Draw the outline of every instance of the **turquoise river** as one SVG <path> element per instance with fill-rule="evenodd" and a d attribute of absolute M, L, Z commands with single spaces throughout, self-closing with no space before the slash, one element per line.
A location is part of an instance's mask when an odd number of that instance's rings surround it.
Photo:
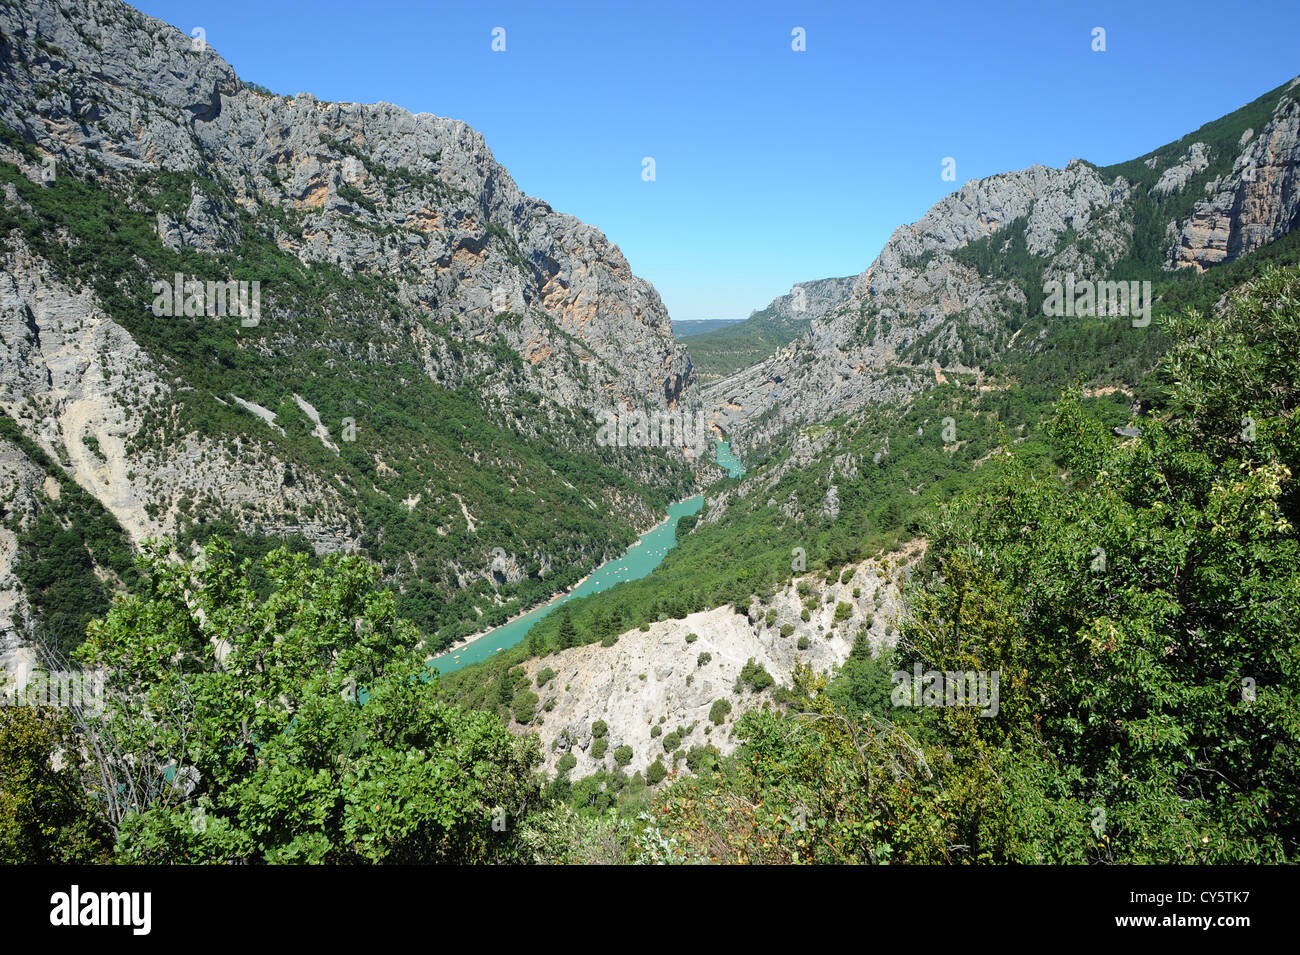
<path fill-rule="evenodd" d="M 606 590 L 622 582 L 641 578 L 653 571 L 676 542 L 676 525 L 683 516 L 699 513 L 703 505 L 703 495 L 694 495 L 670 506 L 665 520 L 644 534 L 622 555 L 598 567 L 574 589 L 486 633 L 467 644 L 431 659 L 428 665 L 444 673 L 452 672 L 470 664 L 479 662 L 522 641 L 535 623 L 569 601 Z M 715 448 L 716 460 L 733 477 L 743 476 L 744 470 L 726 442 L 718 441 Z"/>

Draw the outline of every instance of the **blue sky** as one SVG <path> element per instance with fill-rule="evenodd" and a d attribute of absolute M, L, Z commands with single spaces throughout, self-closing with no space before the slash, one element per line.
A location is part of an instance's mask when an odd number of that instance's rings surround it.
<path fill-rule="evenodd" d="M 602 229 L 624 251 L 634 271 L 655 284 L 674 319 L 745 316 L 802 280 L 861 272 L 893 231 L 967 180 L 1038 163 L 1059 167 L 1075 156 L 1106 164 L 1138 156 L 1246 103 L 1300 73 L 1300 3 L 1138 0 L 1119 3 L 1031 2 L 679 2 L 348 2 L 333 0 L 139 0 L 137 7 L 188 32 L 197 25 L 243 78 L 281 93 L 312 92 L 321 99 L 389 103 L 466 121 L 480 132 L 523 190 Z M 940 179 L 943 157 L 956 159 L 956 184 Z M 506 52 L 492 52 L 492 29 L 505 28 Z M 1106 52 L 1092 51 L 1092 29 L 1106 29 Z M 642 181 L 642 159 L 655 158 L 656 181 Z M 790 48 L 795 26 L 806 32 L 806 52 Z"/>

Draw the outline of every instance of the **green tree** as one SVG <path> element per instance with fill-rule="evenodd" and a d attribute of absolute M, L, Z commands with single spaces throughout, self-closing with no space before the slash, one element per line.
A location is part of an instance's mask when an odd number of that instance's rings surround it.
<path fill-rule="evenodd" d="M 66 714 L 45 709 L 0 706 L 0 864 L 84 864 L 106 861 L 111 855 L 111 839 L 107 828 L 98 818 L 93 805 L 82 784 L 81 767 L 75 760 L 77 749 Z M 56 757 L 64 764 L 56 770 Z"/>
<path fill-rule="evenodd" d="M 172 766 L 171 784 L 153 779 L 153 797 L 115 819 L 121 858 L 134 862 L 465 862 L 516 859 L 514 839 L 491 826 L 500 811 L 521 819 L 541 798 L 530 771 L 539 758 L 535 740 L 514 737 L 489 713 L 464 711 L 436 699 L 424 677 L 424 657 L 415 630 L 397 616 L 392 593 L 375 589 L 379 569 L 355 556 L 331 557 L 312 568 L 306 556 L 278 549 L 262 560 L 270 594 L 261 598 L 248 587 L 249 563 L 237 564 L 224 541 L 213 540 L 194 562 L 173 560 L 163 547 L 149 546 L 141 560 L 141 590 L 118 601 L 105 619 L 92 623 L 79 654 L 87 665 L 109 673 L 108 704 L 89 729 L 114 738 L 123 756 L 98 768 L 110 780 L 134 766 Z"/>
<path fill-rule="evenodd" d="M 557 635 L 557 646 L 562 649 L 570 648 L 576 645 L 578 640 L 578 632 L 570 614 L 566 611 L 561 619 Z"/>

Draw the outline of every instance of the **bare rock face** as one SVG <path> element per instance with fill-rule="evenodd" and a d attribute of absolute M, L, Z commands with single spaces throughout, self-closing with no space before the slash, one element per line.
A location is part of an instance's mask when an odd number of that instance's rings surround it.
<path fill-rule="evenodd" d="M 131 447 L 131 439 L 141 427 L 141 406 L 166 399 L 176 391 L 154 362 L 121 327 L 99 310 L 90 292 L 74 291 L 51 277 L 37 261 L 20 253 L 5 257 L 5 270 L 0 276 L 0 406 L 52 459 L 63 461 L 69 476 L 98 499 L 136 542 L 174 530 L 176 497 L 214 495 L 251 512 L 259 512 L 270 522 L 287 509 L 320 515 L 296 522 L 294 527 L 321 553 L 355 548 L 341 499 L 329 485 L 307 478 L 287 488 L 283 480 L 285 465 L 255 441 L 229 447 L 194 436 L 181 443 L 144 450 Z M 25 470 L 0 469 L 0 499 L 23 495 Z"/>
<path fill-rule="evenodd" d="M 895 625 L 903 613 L 902 586 L 909 569 L 923 552 L 917 541 L 893 559 L 868 560 L 853 566 L 851 576 L 831 582 L 811 575 L 797 578 L 766 601 L 756 600 L 745 613 L 729 605 L 654 624 L 646 631 L 632 630 L 622 634 L 611 648 L 592 643 L 528 661 L 524 667 L 541 703 L 530 726 L 511 725 L 515 733 L 537 733 L 542 744 L 545 771 L 553 772 L 566 752 L 577 758 L 570 779 L 615 768 L 614 751 L 625 744 L 633 751 L 625 772 L 644 772 L 656 760 L 685 772 L 684 756 L 693 746 L 714 747 L 723 755 L 735 751 L 734 723 L 745 711 L 771 703 L 772 690 L 756 692 L 740 681 L 741 671 L 750 660 L 764 668 L 779 684 L 790 685 L 796 664 L 806 664 L 818 673 L 831 673 L 847 659 L 856 639 L 866 639 L 876 654 L 896 640 Z M 594 755 L 593 723 L 606 722 L 606 748 L 602 756 Z M 718 700 L 730 705 L 716 725 L 710 717 Z M 548 668 L 555 674 L 542 686 L 536 686 L 537 675 Z M 839 604 L 849 605 L 848 615 L 835 620 Z M 671 736 L 679 745 L 667 750 L 664 740 Z M 813 606 L 805 622 L 803 612 L 808 605 Z"/>
<path fill-rule="evenodd" d="M 198 172 L 213 188 L 194 188 L 183 215 L 158 214 L 157 232 L 166 246 L 216 254 L 240 242 L 239 214 L 273 210 L 293 221 L 279 234 L 279 245 L 305 261 L 330 261 L 348 273 L 398 276 L 404 306 L 467 341 L 499 336 L 524 358 L 528 386 L 563 404 L 595 413 L 615 405 L 653 409 L 698 404 L 688 354 L 674 342 L 667 313 L 653 286 L 634 275 L 620 251 L 600 231 L 523 194 L 477 132 L 461 122 L 380 104 L 326 103 L 306 93 L 284 98 L 246 87 L 213 49 L 116 0 L 26 0 L 0 9 L 0 120 L 73 169 Z M 431 343 L 424 356 L 429 375 L 453 388 L 469 373 Z"/>
<path fill-rule="evenodd" d="M 1025 303 L 1024 293 L 1011 282 L 988 280 L 953 257 L 955 251 L 1019 222 L 1026 251 L 1049 260 L 1049 268 L 1068 269 L 1080 277 L 1099 275 L 1127 249 L 1132 227 L 1121 211 L 1131 189 L 1121 177 L 1106 183 L 1094 167 L 1076 160 L 1060 171 L 1041 166 L 971 182 L 937 204 L 915 224 L 897 229 L 873 264 L 854 280 L 849 298 L 814 319 L 806 335 L 763 362 L 706 387 L 705 404 L 721 431 L 743 443 L 764 440 L 790 425 L 831 418 L 869 402 L 897 401 L 935 381 L 935 366 L 963 370 L 971 358 L 987 358 L 1006 343 L 1010 333 L 1005 328 L 1008 309 Z M 1064 238 L 1071 233 L 1092 239 L 1087 254 Z"/>
<path fill-rule="evenodd" d="M 408 300 L 468 337 L 500 331 L 499 314 L 545 315 L 506 329 L 507 340 L 537 370 L 536 385 L 568 403 L 613 399 L 665 408 L 692 394 L 689 358 L 673 341 L 668 317 L 654 288 L 633 274 L 621 253 L 601 232 L 522 194 L 479 134 L 463 123 L 382 104 L 323 103 L 308 94 L 285 98 L 248 89 L 211 48 L 196 50 L 191 38 L 118 2 L 67 3 L 33 0 L 0 12 L 0 29 L 11 38 L 0 75 L 4 122 L 28 133 L 62 161 L 78 164 L 89 154 L 112 167 L 202 170 L 231 184 L 234 194 L 216 196 L 196 190 L 183 220 L 162 218 L 158 229 L 166 244 L 213 252 L 232 247 L 239 234 L 234 208 L 288 207 L 304 213 L 302 232 L 281 241 L 305 261 L 328 260 L 349 271 L 403 275 Z M 600 358 L 600 390 L 585 389 L 568 366 Z M 52 37 L 62 56 L 19 45 L 38 36 Z M 94 105 L 90 123 L 71 95 L 60 90 L 75 90 Z M 557 328 L 590 350 L 571 348 Z"/>
<path fill-rule="evenodd" d="M 1169 243 L 1168 266 L 1204 268 L 1240 257 L 1300 225 L 1300 85 L 1299 78 L 1277 96 L 1270 121 L 1262 130 L 1246 129 L 1227 146 L 1212 147 L 1201 141 L 1147 157 L 1142 163 L 1160 176 L 1142 179 L 1143 187 L 1077 159 L 1060 170 L 1039 166 L 969 182 L 934 205 L 919 221 L 896 230 L 871 266 L 855 279 L 849 298 L 815 315 L 805 335 L 761 362 L 705 387 L 704 398 L 712 419 L 738 450 L 773 439 L 788 427 L 829 419 L 869 403 L 897 401 L 938 381 L 944 370 L 976 371 L 1013 342 L 1010 319 L 1028 305 L 1022 286 L 988 267 L 988 258 L 1012 262 L 1039 259 L 1043 280 L 1130 279 L 1110 272 L 1132 250 L 1138 214 L 1147 214 L 1146 194 L 1178 212 L 1164 226 Z M 977 241 L 985 243 L 985 264 L 976 269 L 962 251 Z M 1195 200 L 1203 187 L 1208 198 Z"/>
<path fill-rule="evenodd" d="M 1255 136 L 1243 136 L 1243 148 L 1227 175 L 1209 198 L 1198 202 L 1190 218 L 1182 226 L 1168 256 L 1169 268 L 1192 267 L 1201 272 L 1214 265 L 1234 260 L 1300 226 L 1300 99 L 1295 98 L 1295 85 L 1291 94 L 1282 98 L 1268 125 Z"/>
<path fill-rule="evenodd" d="M 1151 189 L 1151 194 L 1164 196 L 1179 192 L 1185 187 L 1189 179 L 1209 166 L 1206 144 L 1198 142 L 1189 147 L 1182 161 L 1165 169 L 1160 178 Z"/>

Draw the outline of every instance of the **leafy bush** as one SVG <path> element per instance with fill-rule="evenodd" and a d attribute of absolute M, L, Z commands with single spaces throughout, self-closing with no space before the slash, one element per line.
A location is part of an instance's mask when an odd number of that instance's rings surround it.
<path fill-rule="evenodd" d="M 765 669 L 761 664 L 757 664 L 751 657 L 742 668 L 739 679 L 750 688 L 751 692 L 759 692 L 773 685 L 776 681 Z"/>
<path fill-rule="evenodd" d="M 511 705 L 516 722 L 527 725 L 534 719 L 539 699 L 538 694 L 524 688 L 514 695 Z"/>
<path fill-rule="evenodd" d="M 718 699 L 712 704 L 709 715 L 709 719 L 716 725 L 721 725 L 726 719 L 732 709 L 732 705 L 727 699 Z"/>

